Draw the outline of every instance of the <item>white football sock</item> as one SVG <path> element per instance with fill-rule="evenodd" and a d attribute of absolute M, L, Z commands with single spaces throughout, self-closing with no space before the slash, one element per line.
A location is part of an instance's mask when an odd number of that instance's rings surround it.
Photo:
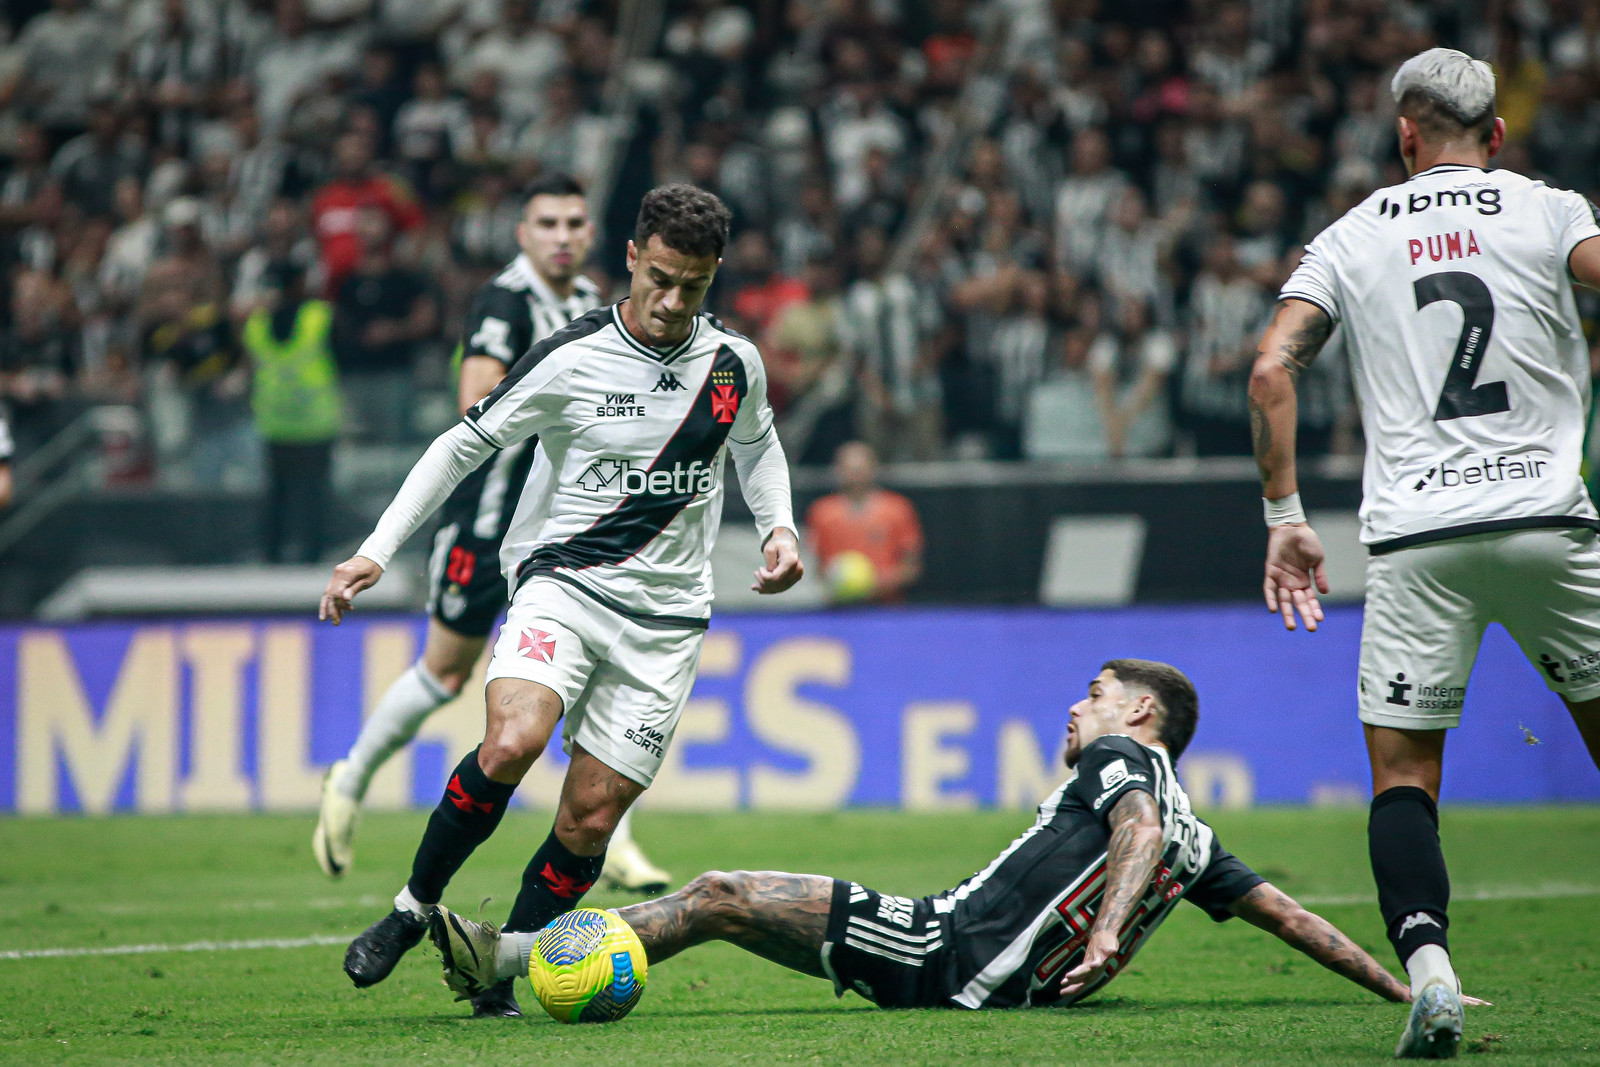
<path fill-rule="evenodd" d="M 531 953 L 537 939 L 537 932 L 521 932 L 517 933 L 503 933 L 497 945 L 496 954 L 496 976 L 498 980 L 527 977 Z"/>
<path fill-rule="evenodd" d="M 608 847 L 619 845 L 633 841 L 632 826 L 633 809 L 630 807 L 623 815 L 619 821 L 609 841 Z"/>
<path fill-rule="evenodd" d="M 394 905 L 396 910 L 404 910 L 409 911 L 420 918 L 427 918 L 435 905 L 426 905 L 416 899 L 407 885 L 394 897 Z"/>
<path fill-rule="evenodd" d="M 1406 969 L 1410 978 L 1412 997 L 1418 996 L 1425 987 L 1435 981 L 1441 981 L 1459 994 L 1460 984 L 1452 966 L 1449 954 L 1443 947 L 1435 944 L 1425 944 L 1412 953 L 1406 963 Z"/>
<path fill-rule="evenodd" d="M 332 784 L 340 793 L 358 800 L 362 799 L 373 776 L 393 754 L 411 741 L 431 713 L 454 698 L 419 660 L 391 684 L 365 722 L 358 738 L 346 758 L 346 764 Z"/>

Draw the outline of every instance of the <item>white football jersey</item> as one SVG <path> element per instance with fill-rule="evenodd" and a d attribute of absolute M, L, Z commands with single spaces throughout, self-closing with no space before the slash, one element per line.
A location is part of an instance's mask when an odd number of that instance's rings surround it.
<path fill-rule="evenodd" d="M 538 435 L 537 454 L 502 546 L 500 563 L 512 588 L 534 573 L 561 579 L 623 614 L 673 625 L 705 625 L 712 597 L 710 555 L 721 520 L 727 443 L 756 444 L 774 432 L 763 365 L 755 345 L 702 312 L 684 343 L 663 352 L 642 345 L 627 332 L 616 305 L 590 311 L 527 351 L 490 395 L 468 412 L 465 423 L 499 449 Z"/>
<path fill-rule="evenodd" d="M 1363 541 L 1377 551 L 1479 532 L 1542 526 L 1600 526 L 1579 472 L 1590 397 L 1588 354 L 1575 305 L 1567 259 L 1578 242 L 1600 235 L 1600 219 L 1586 198 L 1507 171 L 1451 164 L 1434 167 L 1395 187 L 1379 190 L 1316 237 L 1280 297 L 1307 300 L 1325 310 L 1343 330 L 1367 441 L 1362 509 Z"/>

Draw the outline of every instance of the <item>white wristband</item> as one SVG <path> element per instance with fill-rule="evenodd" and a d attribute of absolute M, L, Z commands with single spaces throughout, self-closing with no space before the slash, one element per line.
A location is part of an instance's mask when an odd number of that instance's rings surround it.
<path fill-rule="evenodd" d="M 1298 492 L 1278 499 L 1263 498 L 1264 515 L 1268 527 L 1290 524 L 1303 524 L 1307 522 Z"/>

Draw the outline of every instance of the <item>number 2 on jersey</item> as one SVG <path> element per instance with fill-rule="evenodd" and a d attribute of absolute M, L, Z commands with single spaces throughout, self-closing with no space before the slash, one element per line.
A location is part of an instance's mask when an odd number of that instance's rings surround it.
<path fill-rule="evenodd" d="M 1463 272 L 1440 272 L 1417 279 L 1413 285 L 1418 311 L 1438 301 L 1454 302 L 1462 309 L 1463 321 L 1453 357 L 1434 414 L 1435 421 L 1440 421 L 1505 412 L 1510 408 L 1506 385 L 1503 381 L 1474 385 L 1478 365 L 1488 347 L 1492 332 L 1495 312 L 1493 298 L 1486 284 L 1475 275 Z"/>

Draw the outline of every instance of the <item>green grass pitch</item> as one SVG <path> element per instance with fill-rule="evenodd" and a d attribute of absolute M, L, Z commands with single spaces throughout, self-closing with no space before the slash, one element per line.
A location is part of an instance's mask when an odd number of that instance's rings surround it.
<path fill-rule="evenodd" d="M 0 820 L 0 1062 L 106 1062 L 597 1064 L 836 1063 L 1375 1063 L 1388 1058 L 1404 1015 L 1240 922 L 1214 926 L 1196 908 L 1182 908 L 1119 979 L 1083 1008 L 1028 1012 L 886 1012 L 725 946 L 701 947 L 651 970 L 644 1000 L 628 1020 L 606 1027 L 565 1027 L 546 1018 L 520 983 L 527 1019 L 473 1022 L 440 985 L 436 960 L 426 942 L 380 987 L 357 992 L 339 970 L 344 945 L 17 959 L 20 950 L 349 936 L 382 914 L 406 873 L 423 814 L 369 815 L 358 840 L 357 869 L 341 883 L 325 880 L 309 856 L 310 819 L 277 816 Z M 1600 1062 L 1600 848 L 1600 808 L 1446 808 L 1442 822 L 1456 891 L 1451 938 L 1468 990 L 1497 1004 L 1468 1014 L 1465 1056 L 1493 1064 Z M 915 895 L 947 887 L 984 864 L 1029 820 L 1021 813 L 678 816 L 643 811 L 639 839 L 680 878 L 708 868 L 775 868 L 846 876 L 887 891 Z M 1393 967 L 1371 896 L 1361 809 L 1267 810 L 1214 817 L 1225 844 L 1293 895 L 1304 898 Z M 469 914 L 492 895 L 486 915 L 503 918 L 527 855 L 547 829 L 547 815 L 516 812 L 460 874 L 446 901 Z M 589 903 L 616 906 L 625 898 L 596 892 Z"/>

